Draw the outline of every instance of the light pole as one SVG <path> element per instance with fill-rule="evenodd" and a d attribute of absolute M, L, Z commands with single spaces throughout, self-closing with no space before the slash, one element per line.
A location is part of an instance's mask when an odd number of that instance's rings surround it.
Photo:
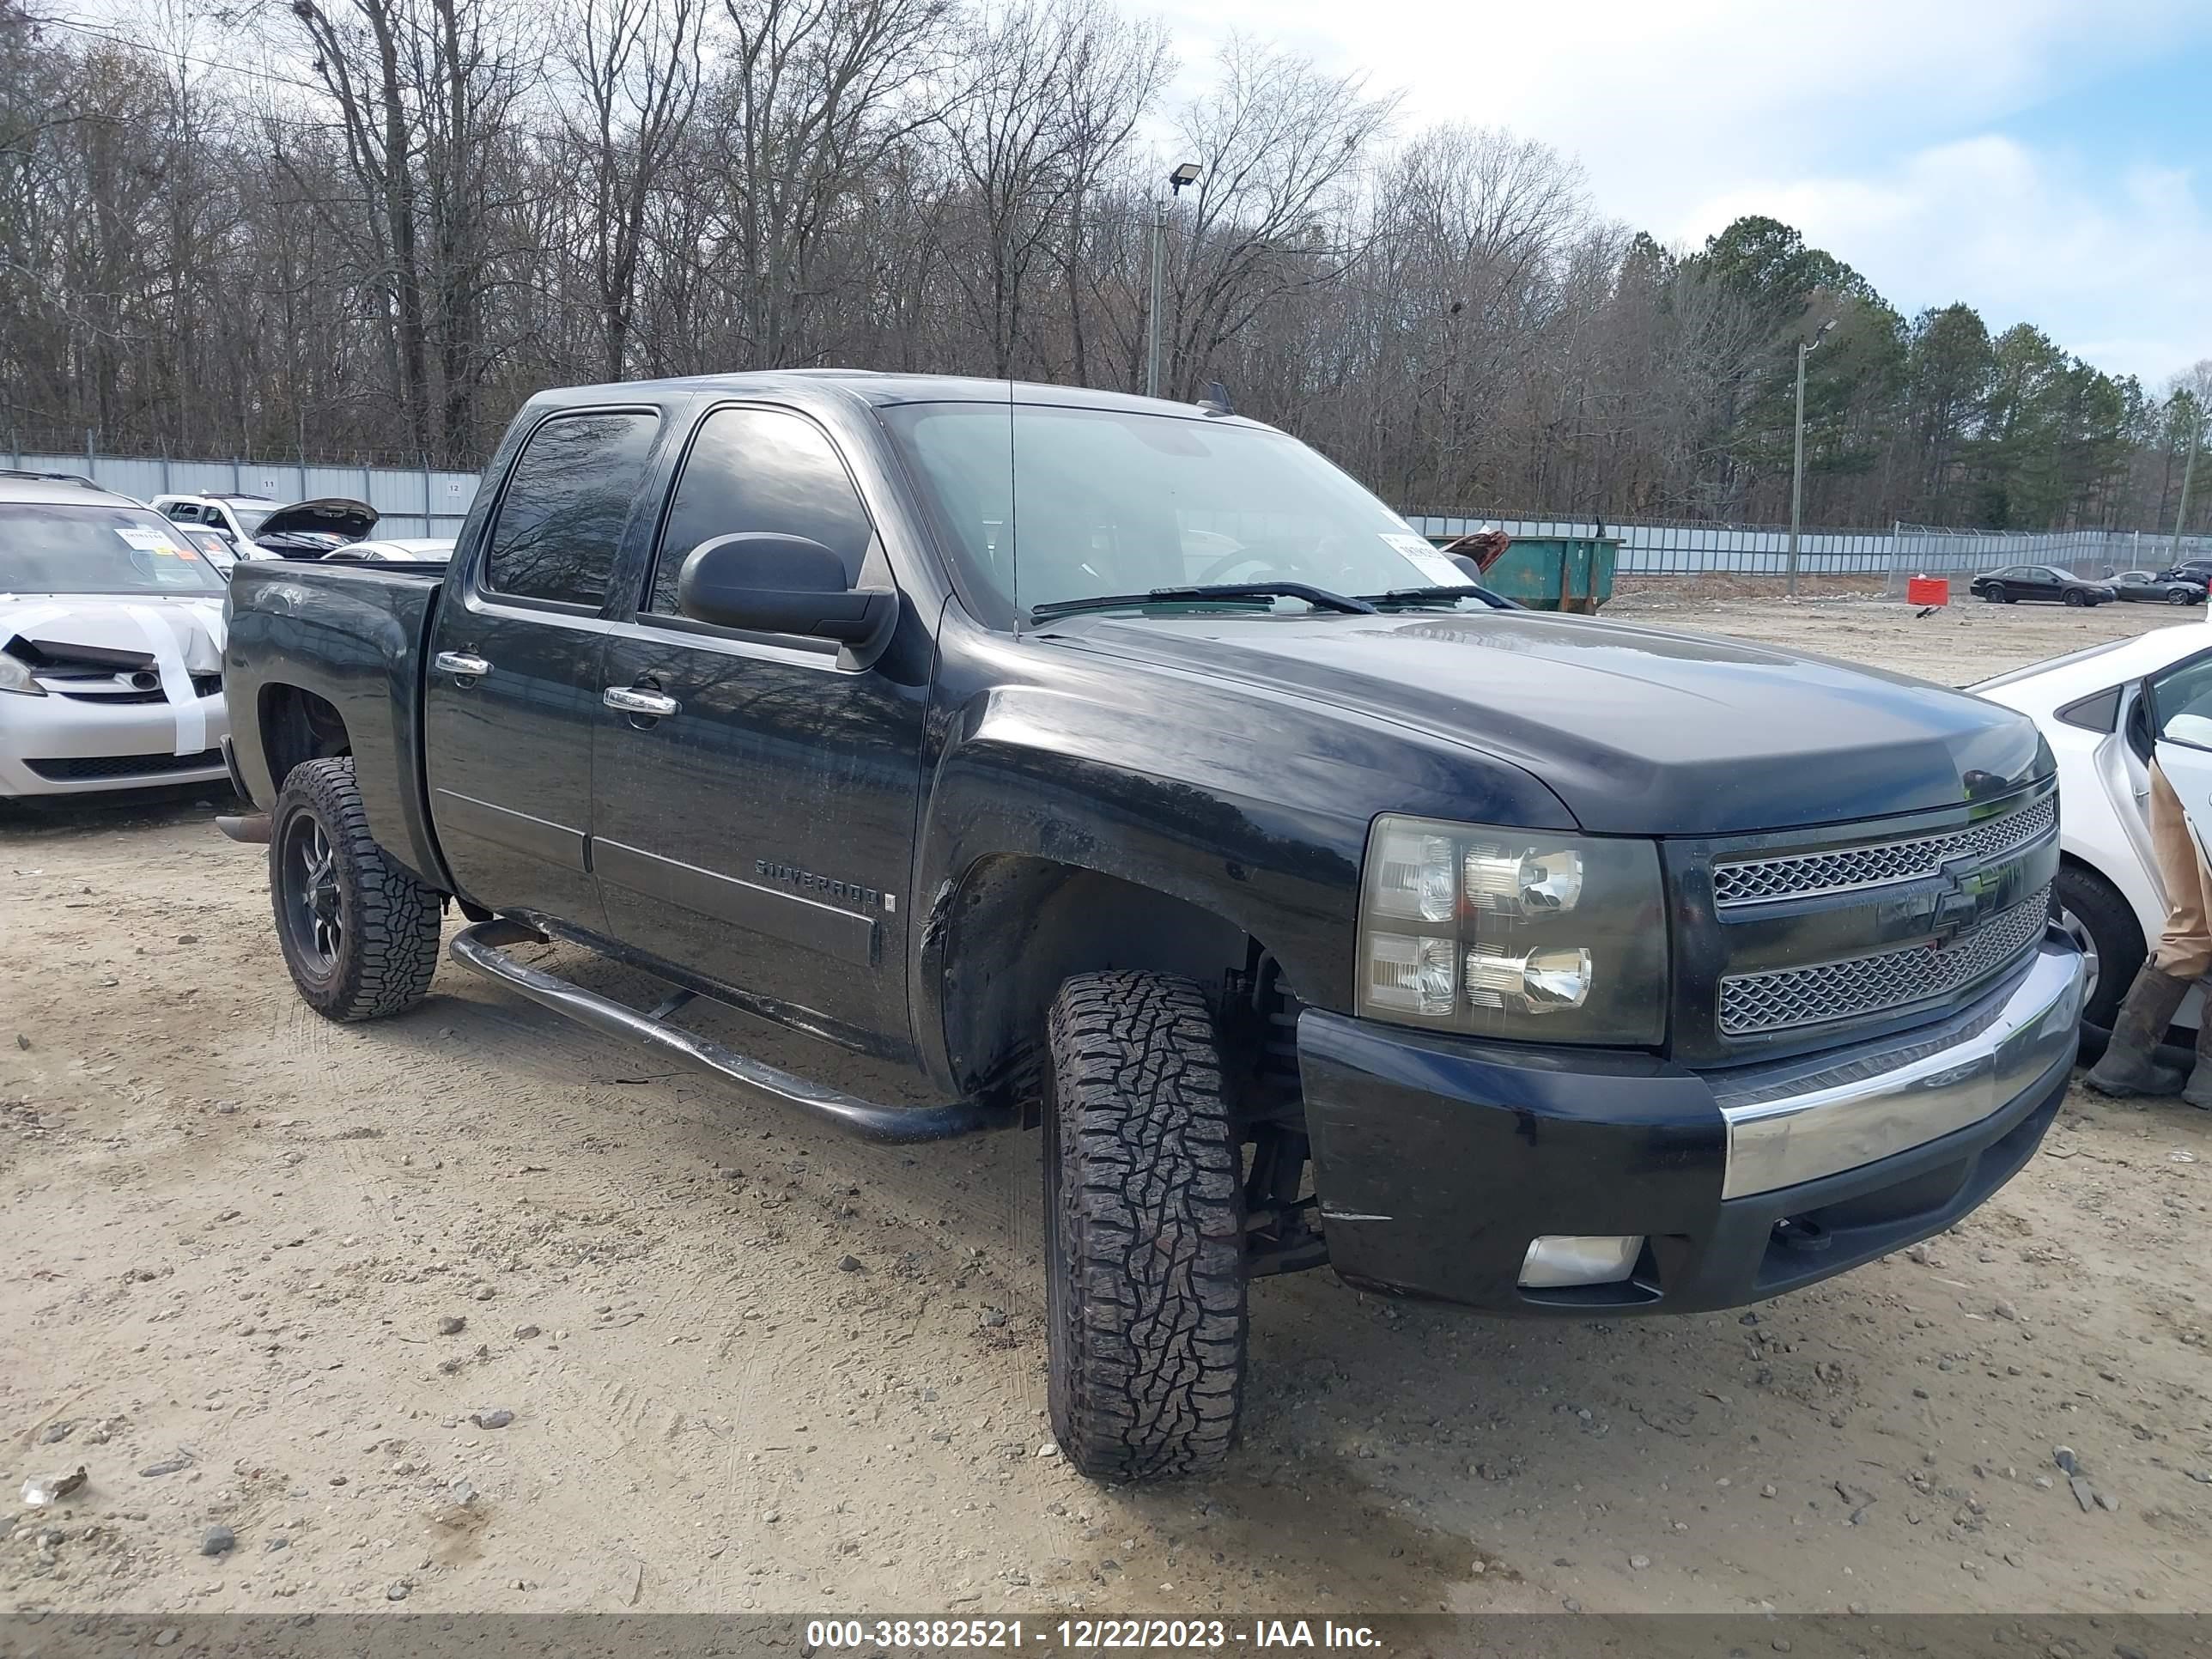
<path fill-rule="evenodd" d="M 1787 594 L 1794 598 L 1798 592 L 1799 550 L 1804 450 L 1805 359 L 1836 325 L 1832 317 L 1822 323 L 1811 341 L 1800 343 L 1797 349 L 1796 396 L 1795 446 L 1791 505 L 1791 519 L 1787 556 Z"/>
<path fill-rule="evenodd" d="M 1146 397 L 1159 396 L 1161 312 L 1163 302 L 1164 262 L 1169 198 L 1157 198 L 1151 242 L 1150 286 L 1147 315 L 1147 342 L 1145 391 Z M 1186 161 L 1175 167 L 1167 178 L 1172 194 L 1178 197 L 1182 188 L 1196 181 L 1202 174 L 1197 163 Z"/>

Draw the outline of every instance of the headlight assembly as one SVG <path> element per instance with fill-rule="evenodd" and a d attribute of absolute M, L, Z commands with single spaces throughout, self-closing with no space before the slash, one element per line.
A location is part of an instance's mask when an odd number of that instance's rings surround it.
<path fill-rule="evenodd" d="M 33 678 L 27 665 L 12 655 L 0 651 L 0 692 L 10 692 L 32 696 L 45 696 L 46 692 Z"/>
<path fill-rule="evenodd" d="M 1656 845 L 1649 841 L 1569 836 L 1385 815 L 1371 829 L 1363 872 L 1357 1011 L 1361 1016 L 1485 1036 L 1567 1043 L 1654 1045 L 1664 1038 L 1668 957 L 1665 913 Z"/>

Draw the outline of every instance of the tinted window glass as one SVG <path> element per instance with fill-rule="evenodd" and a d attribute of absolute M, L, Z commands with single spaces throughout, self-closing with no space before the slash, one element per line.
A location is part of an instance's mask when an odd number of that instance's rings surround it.
<path fill-rule="evenodd" d="M 492 532 L 485 575 L 486 586 L 507 595 L 595 606 L 604 599 L 622 530 L 642 481 L 658 416 L 641 411 L 560 416 L 538 427 L 519 457 Z"/>
<path fill-rule="evenodd" d="M 856 584 L 873 533 L 870 520 L 837 454 L 821 430 L 797 415 L 769 410 L 733 408 L 714 411 L 703 423 L 684 464 L 662 539 L 647 609 L 658 614 L 676 615 L 678 582 L 685 556 L 702 541 L 729 534 L 769 531 L 805 537 L 828 546 L 843 562 L 848 584 Z"/>
<path fill-rule="evenodd" d="M 2065 706 L 2057 712 L 2059 720 L 2085 730 L 2109 733 L 2117 727 L 2122 688 L 2115 686 Z"/>

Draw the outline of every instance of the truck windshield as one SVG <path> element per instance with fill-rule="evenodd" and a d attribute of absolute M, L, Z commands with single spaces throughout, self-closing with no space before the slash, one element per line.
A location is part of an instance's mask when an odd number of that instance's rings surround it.
<path fill-rule="evenodd" d="M 997 627 L 1029 623 L 1039 606 L 1164 589 L 1291 582 L 1348 596 L 1472 582 L 1377 499 L 1313 451 L 1283 434 L 1219 419 L 1027 404 L 945 403 L 896 406 L 882 411 L 886 426 L 925 495 L 942 544 L 959 566 L 963 593 Z M 1295 596 L 1163 597 L 1161 608 L 1233 608 L 1306 612 L 1310 603 Z"/>
<path fill-rule="evenodd" d="M 221 579 L 179 528 L 149 509 L 107 506 L 0 502 L 0 593 L 111 594 L 167 593 L 219 597 L 226 591 Z"/>

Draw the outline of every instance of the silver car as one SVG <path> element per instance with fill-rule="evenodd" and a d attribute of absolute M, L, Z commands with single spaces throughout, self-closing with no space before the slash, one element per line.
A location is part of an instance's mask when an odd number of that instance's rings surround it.
<path fill-rule="evenodd" d="M 226 584 L 182 529 L 146 507 L 72 476 L 0 471 L 0 798 L 66 795 L 161 784 L 226 780 L 221 746 L 229 730 L 221 683 Z"/>

